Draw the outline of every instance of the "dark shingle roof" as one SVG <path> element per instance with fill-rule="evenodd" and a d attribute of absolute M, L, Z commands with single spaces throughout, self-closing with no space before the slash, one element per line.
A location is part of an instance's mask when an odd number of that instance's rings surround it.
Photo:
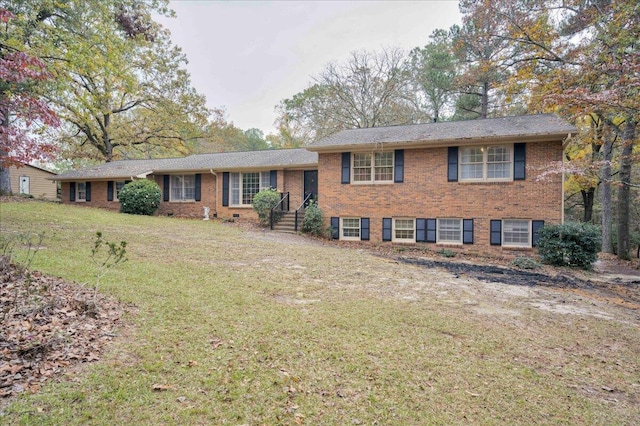
<path fill-rule="evenodd" d="M 444 122 L 410 125 L 345 130 L 311 144 L 308 149 L 315 151 L 327 151 L 340 148 L 385 143 L 397 144 L 408 143 L 423 143 L 433 145 L 443 143 L 462 143 L 485 139 L 551 137 L 559 137 L 577 133 L 576 128 L 553 114 L 532 115 L 450 122 Z"/>
<path fill-rule="evenodd" d="M 175 172 L 182 172 L 235 170 L 279 168 L 317 167 L 317 153 L 301 149 L 267 150 L 239 152 L 230 152 L 194 155 L 181 158 L 142 160 L 122 160 L 106 163 L 92 167 L 66 172 L 56 176 L 54 180 L 103 179 L 127 179 L 138 176 L 143 177 L 152 173 Z"/>
<path fill-rule="evenodd" d="M 232 170 L 266 168 L 270 167 L 275 168 L 285 168 L 317 166 L 318 158 L 316 153 L 301 149 L 265 150 L 237 152 L 214 153 L 194 155 L 180 159 L 180 163 L 163 165 L 155 169 L 155 172 L 185 170 Z"/>

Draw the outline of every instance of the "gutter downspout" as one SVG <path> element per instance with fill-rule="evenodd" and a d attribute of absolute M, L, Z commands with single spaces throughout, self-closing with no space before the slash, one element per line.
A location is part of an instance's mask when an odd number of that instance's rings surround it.
<path fill-rule="evenodd" d="M 562 171 L 561 178 L 562 176 L 561 183 L 562 187 L 561 196 L 562 197 L 561 204 L 561 224 L 565 224 L 565 164 L 566 158 L 565 153 L 565 149 L 568 143 L 571 138 L 571 133 L 569 133 L 563 142 L 562 161 Z"/>
<path fill-rule="evenodd" d="M 217 211 L 218 203 L 217 205 L 218 195 L 218 177 L 217 173 L 212 170 L 214 169 L 210 169 L 209 171 L 215 178 L 215 188 L 214 205 L 214 209 L 213 213 L 215 218 L 217 218 Z"/>

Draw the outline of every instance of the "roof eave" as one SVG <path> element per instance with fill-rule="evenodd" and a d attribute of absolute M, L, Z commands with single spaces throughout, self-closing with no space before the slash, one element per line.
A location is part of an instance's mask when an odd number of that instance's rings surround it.
<path fill-rule="evenodd" d="M 374 142 L 321 146 L 310 146 L 306 148 L 310 151 L 324 153 L 365 150 L 370 150 L 372 147 L 380 149 L 380 147 L 389 146 L 395 149 L 410 148 L 437 148 L 455 146 L 479 145 L 489 142 L 542 142 L 563 141 L 569 137 L 574 136 L 579 132 L 575 131 L 565 132 L 525 135 L 488 136 L 471 138 L 460 138 L 442 139 L 430 141 L 421 140 L 417 141 L 387 142 Z"/>
<path fill-rule="evenodd" d="M 55 181 L 66 182 L 70 182 L 82 180 L 99 181 L 123 180 L 143 179 L 154 172 L 148 171 L 143 173 L 135 174 L 120 175 L 108 176 L 74 176 L 72 177 L 58 176 L 51 178 L 46 178 Z"/>

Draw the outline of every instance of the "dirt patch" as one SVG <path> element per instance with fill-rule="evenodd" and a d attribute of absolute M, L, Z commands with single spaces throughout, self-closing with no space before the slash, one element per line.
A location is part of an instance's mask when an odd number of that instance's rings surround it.
<path fill-rule="evenodd" d="M 551 275 L 543 273 L 533 272 L 499 266 L 435 260 L 396 256 L 395 260 L 399 262 L 416 265 L 427 268 L 441 268 L 453 274 L 455 278 L 466 277 L 489 283 L 500 283 L 515 286 L 538 287 L 547 287 L 555 289 L 566 289 L 578 291 L 612 301 L 632 309 L 640 309 L 640 276 L 619 276 L 613 277 L 609 280 L 605 277 L 600 276 L 598 280 L 586 280 L 566 274 Z"/>

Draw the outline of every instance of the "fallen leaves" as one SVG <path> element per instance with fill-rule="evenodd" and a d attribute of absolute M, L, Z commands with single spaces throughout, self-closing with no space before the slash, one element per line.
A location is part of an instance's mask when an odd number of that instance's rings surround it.
<path fill-rule="evenodd" d="M 115 301 L 76 284 L 68 283 L 58 278 L 48 277 L 36 272 L 28 272 L 3 260 L 0 264 L 0 319 L 2 323 L 0 330 L 0 397 L 10 397 L 22 392 L 37 392 L 45 381 L 59 374 L 72 365 L 99 360 L 105 345 L 117 335 L 115 331 L 119 326 L 123 308 Z"/>

